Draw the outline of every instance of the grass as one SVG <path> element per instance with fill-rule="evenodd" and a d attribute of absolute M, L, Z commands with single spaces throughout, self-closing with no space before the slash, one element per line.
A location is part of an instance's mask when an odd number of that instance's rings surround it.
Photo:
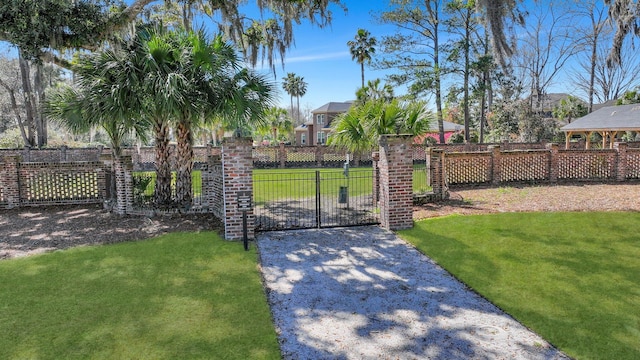
<path fill-rule="evenodd" d="M 316 193 L 316 170 L 320 170 L 321 182 L 321 195 L 337 196 L 340 186 L 349 186 L 349 196 L 355 196 L 372 193 L 373 182 L 371 168 L 350 168 L 348 181 L 344 176 L 342 169 L 320 168 L 301 169 L 253 169 L 255 203 L 260 204 L 270 201 L 282 199 L 295 199 L 313 197 Z M 414 192 L 423 192 L 431 190 L 427 183 L 424 164 L 414 165 L 413 180 L 413 186 Z"/>
<path fill-rule="evenodd" d="M 578 359 L 640 359 L 640 258 L 639 213 L 608 212 L 604 213 L 516 213 L 473 216 L 455 216 L 418 222 L 413 229 L 400 232 L 402 236 L 458 278 L 569 355 Z"/>
<path fill-rule="evenodd" d="M 348 180 L 341 169 L 255 169 L 253 173 L 254 195 L 256 204 L 263 204 L 269 201 L 284 199 L 296 199 L 312 197 L 316 195 L 316 170 L 320 170 L 321 195 L 337 197 L 341 186 L 348 186 L 350 196 L 354 196 L 366 194 L 371 194 L 373 185 L 372 172 L 370 168 L 350 168 Z"/>
<path fill-rule="evenodd" d="M 257 266 L 256 251 L 245 252 L 238 242 L 226 242 L 213 232 L 172 234 L 145 241 L 93 247 L 84 247 L 26 258 L 0 261 L 0 359 L 181 359 L 280 359 L 280 352 Z"/>
<path fill-rule="evenodd" d="M 138 189 L 141 193 L 141 195 L 148 197 L 152 197 L 154 193 L 155 184 L 156 178 L 156 171 L 139 171 L 134 173 L 134 178 L 144 179 L 146 186 L 142 189 Z M 200 196 L 202 191 L 202 178 L 200 170 L 193 170 L 191 175 L 192 181 L 193 195 L 196 197 Z M 175 190 L 177 173 L 174 170 L 172 173 L 171 186 Z"/>
<path fill-rule="evenodd" d="M 355 196 L 372 193 L 372 181 L 370 168 L 351 168 L 348 181 L 344 176 L 342 169 L 328 168 L 299 168 L 289 169 L 254 169 L 253 173 L 255 200 L 256 204 L 264 204 L 269 201 L 285 199 L 296 199 L 313 197 L 316 193 L 315 176 L 316 169 L 320 171 L 322 183 L 321 194 L 328 196 L 337 196 L 340 186 L 348 186 L 350 196 Z M 413 193 L 422 193 L 432 190 L 427 183 L 425 164 L 415 164 L 413 174 Z M 134 173 L 138 179 L 146 179 L 144 189 L 137 189 L 136 196 L 150 200 L 153 196 L 155 184 L 155 172 L 151 171 Z M 194 197 L 200 196 L 202 189 L 201 174 L 200 170 L 193 170 L 192 175 Z M 176 172 L 172 172 L 172 186 L 175 187 Z"/>

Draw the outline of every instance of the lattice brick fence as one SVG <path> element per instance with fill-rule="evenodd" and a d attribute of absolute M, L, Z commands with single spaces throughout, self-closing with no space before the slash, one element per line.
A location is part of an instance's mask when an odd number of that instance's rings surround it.
<path fill-rule="evenodd" d="M 626 156 L 626 161 L 627 167 L 625 177 L 627 179 L 640 179 L 640 149 L 627 149 Z"/>
<path fill-rule="evenodd" d="M 438 150 L 444 154 L 443 161 L 437 162 L 443 164 L 443 186 L 458 186 L 484 184 L 496 185 L 514 183 L 555 183 L 559 181 L 624 181 L 640 179 L 640 149 L 631 148 L 625 143 L 616 143 L 614 149 L 586 150 L 560 150 L 556 144 L 548 144 L 547 150 L 526 150 L 502 151 L 499 146 L 490 146 L 489 151 L 473 152 L 446 152 Z M 437 176 L 429 183 L 433 187 L 439 184 Z"/>
<path fill-rule="evenodd" d="M 56 205 L 86 203 L 101 203 L 105 198 L 105 168 L 101 162 L 76 162 L 72 163 L 22 163 L 19 169 L 21 205 Z"/>
<path fill-rule="evenodd" d="M 316 166 L 317 162 L 317 151 L 315 147 L 285 147 L 284 150 L 286 155 L 285 166 L 290 167 L 300 166 L 303 167 L 311 167 Z"/>
<path fill-rule="evenodd" d="M 558 179 L 575 180 L 616 180 L 616 172 L 617 152 L 614 150 L 585 150 L 579 151 L 563 150 L 558 152 Z"/>
<path fill-rule="evenodd" d="M 447 153 L 445 157 L 445 173 L 447 184 L 479 184 L 491 182 L 492 178 L 491 171 L 492 158 L 490 153 L 479 152 L 477 153 Z"/>
<path fill-rule="evenodd" d="M 500 157 L 500 182 L 506 182 L 533 181 L 545 180 L 549 179 L 550 161 L 550 152 L 544 151 L 523 151 L 503 152 Z"/>

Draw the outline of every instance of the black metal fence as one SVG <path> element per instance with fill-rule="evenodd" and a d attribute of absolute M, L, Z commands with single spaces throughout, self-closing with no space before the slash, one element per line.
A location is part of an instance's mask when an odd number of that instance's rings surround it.
<path fill-rule="evenodd" d="M 363 225 L 379 223 L 379 211 L 377 201 L 374 197 L 374 176 L 378 176 L 372 168 L 355 168 L 348 171 L 326 169 L 314 170 L 291 169 L 276 171 L 254 171 L 254 196 L 256 223 L 256 230 L 295 229 Z"/>
<path fill-rule="evenodd" d="M 153 171 L 138 171 L 132 173 L 133 187 L 133 204 L 135 209 L 140 210 L 152 210 L 156 207 L 153 202 L 156 178 L 156 173 Z M 192 172 L 192 202 L 191 207 L 196 208 L 202 206 L 202 180 L 201 171 L 196 170 Z M 171 189 L 172 198 L 176 198 L 176 172 L 172 172 Z"/>

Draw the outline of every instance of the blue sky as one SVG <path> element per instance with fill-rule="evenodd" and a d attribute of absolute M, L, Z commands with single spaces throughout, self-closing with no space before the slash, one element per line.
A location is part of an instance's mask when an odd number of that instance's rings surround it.
<path fill-rule="evenodd" d="M 289 72 L 302 76 L 308 85 L 306 95 L 300 99 L 301 110 L 312 110 L 331 101 L 346 101 L 355 99 L 355 92 L 360 86 L 360 65 L 351 58 L 347 42 L 353 39 L 359 28 L 366 28 L 374 36 L 380 40 L 382 36 L 393 34 L 396 30 L 394 26 L 376 24 L 374 15 L 387 9 L 389 0 L 342 0 L 348 9 L 346 13 L 339 6 L 331 5 L 333 19 L 331 27 L 321 28 L 304 23 L 294 28 L 295 45 L 288 51 L 284 60 L 284 70 L 280 63 L 276 64 L 276 77 L 266 65 L 260 70 L 277 82 L 277 88 L 280 94 L 278 102 L 281 107 L 289 108 L 289 95 L 282 90 L 282 78 Z M 365 80 L 384 79 L 389 71 L 376 71 L 365 65 Z M 566 78 L 555 82 L 548 92 L 572 91 Z M 215 29 L 210 21 L 205 21 L 205 27 L 212 33 Z M 251 11 L 254 1 L 248 0 L 248 8 L 241 9 Z M 395 93 L 400 95 L 405 92 L 403 88 L 398 88 Z M 531 6 L 531 0 L 524 0 L 524 6 Z M 256 11 L 250 15 L 257 15 Z M 124 0 L 129 3 L 133 0 Z M 0 43 L 0 49 L 4 48 Z"/>
<path fill-rule="evenodd" d="M 275 79 L 266 62 L 262 69 L 258 66 L 259 71 L 264 73 L 277 83 L 279 94 L 278 102 L 282 107 L 289 108 L 290 98 L 282 89 L 282 79 L 289 71 L 304 78 L 308 85 L 306 95 L 300 99 L 300 108 L 311 110 L 321 106 L 330 101 L 346 101 L 355 99 L 355 92 L 361 85 L 360 70 L 360 65 L 351 59 L 347 41 L 352 40 L 359 28 L 365 28 L 378 38 L 384 32 L 388 33 L 394 29 L 388 26 L 376 25 L 372 20 L 371 12 L 385 10 L 388 0 L 374 0 L 370 1 L 354 0 L 342 0 L 349 10 L 345 13 L 339 6 L 332 5 L 333 19 L 331 27 L 321 28 L 304 23 L 295 27 L 294 32 L 295 44 L 288 52 L 284 61 L 284 70 L 279 60 L 276 66 Z M 384 71 L 373 71 L 365 66 L 365 74 L 366 80 L 378 78 L 384 78 Z M 9 48 L 4 43 L 0 43 L 0 50 L 6 53 L 15 54 L 15 49 Z M 216 29 L 209 21 L 204 21 L 204 26 L 210 33 Z M 133 0 L 124 0 L 129 4 Z M 244 7 L 243 11 L 252 11 Z M 249 4 L 254 2 L 250 0 Z"/>
<path fill-rule="evenodd" d="M 330 101 L 345 101 L 355 99 L 355 92 L 361 85 L 361 76 L 360 65 L 352 59 L 346 42 L 354 38 L 359 28 L 364 28 L 368 30 L 379 39 L 382 34 L 388 34 L 393 31 L 393 27 L 376 24 L 370 12 L 378 12 L 384 9 L 388 3 L 386 0 L 371 1 L 345 0 L 348 10 L 346 14 L 338 7 L 332 7 L 334 18 L 330 27 L 324 28 L 302 24 L 294 29 L 295 46 L 290 49 L 284 61 L 284 71 L 280 64 L 276 65 L 276 79 L 280 93 L 280 103 L 282 107 L 289 108 L 290 98 L 282 89 L 281 80 L 289 71 L 303 77 L 308 84 L 307 93 L 300 100 L 301 110 L 306 108 L 313 109 L 321 106 Z M 365 81 L 377 78 L 384 78 L 386 72 L 373 70 L 365 65 Z"/>

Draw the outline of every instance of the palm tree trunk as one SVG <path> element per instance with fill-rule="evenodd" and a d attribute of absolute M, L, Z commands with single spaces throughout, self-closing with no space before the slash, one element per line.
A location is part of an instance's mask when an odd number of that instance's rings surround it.
<path fill-rule="evenodd" d="M 291 113 L 293 117 L 294 108 L 293 101 L 293 95 L 291 95 L 290 98 Z"/>
<path fill-rule="evenodd" d="M 178 123 L 177 130 L 177 138 L 178 142 L 177 147 L 177 163 L 178 167 L 177 171 L 176 190 L 176 200 L 179 205 L 186 208 L 190 207 L 192 203 L 192 179 L 191 177 L 193 165 L 193 156 L 191 124 L 189 120 L 183 120 Z"/>
<path fill-rule="evenodd" d="M 47 120 L 42 111 L 40 110 L 44 103 L 45 92 L 44 91 L 44 86 L 42 76 L 43 68 L 43 64 L 36 64 L 36 70 L 34 78 L 34 82 L 36 105 L 36 112 L 35 116 L 37 132 L 37 144 L 39 148 L 41 148 L 47 145 L 47 141 L 48 136 L 47 131 Z"/>
<path fill-rule="evenodd" d="M 300 96 L 297 96 L 297 110 L 296 108 L 297 116 L 297 122 L 299 125 L 300 121 L 300 113 L 299 100 Z"/>
<path fill-rule="evenodd" d="M 161 207 L 168 207 L 171 203 L 171 170 L 169 158 L 170 158 L 170 152 L 168 130 L 168 126 L 165 121 L 157 119 L 154 124 L 155 142 L 155 151 L 156 179 L 154 193 L 154 201 L 156 206 Z"/>
<path fill-rule="evenodd" d="M 34 109 L 32 101 L 34 98 L 32 95 L 30 77 L 30 69 L 27 60 L 22 57 L 22 53 L 19 51 L 19 63 L 24 94 L 24 99 L 26 114 L 25 124 L 27 136 L 27 143 L 24 145 L 35 146 L 35 130 L 34 115 L 33 111 Z"/>

